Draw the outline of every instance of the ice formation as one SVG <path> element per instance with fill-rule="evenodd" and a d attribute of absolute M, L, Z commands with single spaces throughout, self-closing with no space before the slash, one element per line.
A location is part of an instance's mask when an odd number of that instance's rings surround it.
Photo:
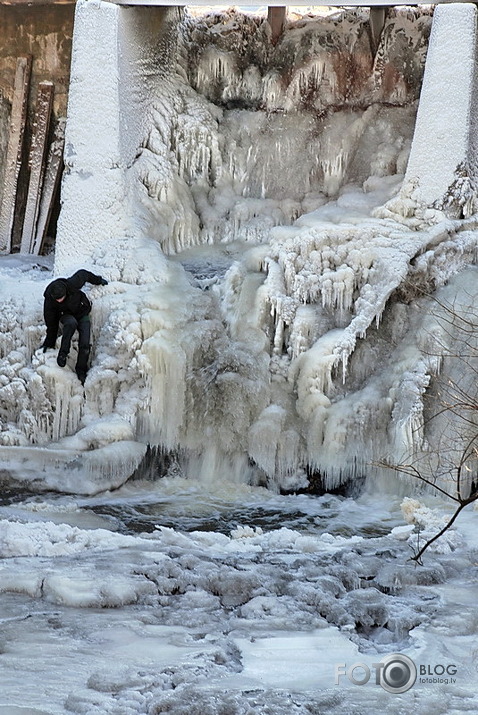
<path fill-rule="evenodd" d="M 395 497 L 371 494 L 355 500 L 338 497 L 279 496 L 262 489 L 249 490 L 243 484 L 234 495 L 218 485 L 216 492 L 196 488 L 188 505 L 191 517 L 204 509 L 204 517 L 213 518 L 218 509 L 226 520 L 234 506 L 250 519 L 255 506 L 265 514 L 276 514 L 277 524 L 262 529 L 241 521 L 226 532 L 152 527 L 149 532 L 122 534 L 120 520 L 93 513 L 100 504 L 122 514 L 137 500 L 152 497 L 151 484 L 137 482 L 108 495 L 72 499 L 64 496 L 0 506 L 0 586 L 4 659 L 1 678 L 3 708 L 53 712 L 134 714 L 147 712 L 204 713 L 244 712 L 306 715 L 311 712 L 327 712 L 333 715 L 374 711 L 405 712 L 412 696 L 422 712 L 470 712 L 476 710 L 474 608 L 474 549 L 459 543 L 431 555 L 419 569 L 406 560 L 411 548 L 402 535 L 415 525 L 401 526 Z M 366 688 L 334 683 L 334 663 L 375 663 L 390 652 L 405 652 L 417 664 L 456 664 L 458 681 L 430 687 L 418 681 L 410 693 L 391 695 L 372 680 Z M 432 526 L 440 513 L 410 499 L 401 508 L 424 529 Z M 191 481 L 165 478 L 155 484 L 155 497 L 181 499 L 181 492 Z M 468 520 L 468 531 L 474 533 L 473 521 Z M 74 658 L 75 668 L 63 667 Z M 25 677 L 33 687 L 24 688 Z"/>
<path fill-rule="evenodd" d="M 437 399 L 437 375 L 459 344 L 460 336 L 448 334 L 434 298 L 458 306 L 476 322 L 476 219 L 454 210 L 462 195 L 449 193 L 449 204 L 424 210 L 401 189 L 410 150 L 433 12 L 430 7 L 390 9 L 376 54 L 372 52 L 368 32 L 368 9 L 341 10 L 325 18 L 306 17 L 290 22 L 277 46 L 269 43 L 266 18 L 232 11 L 194 16 L 165 8 L 154 60 L 142 57 L 125 30 L 129 9 L 79 1 L 76 15 L 82 32 L 74 51 L 73 78 L 81 78 L 90 66 L 88 26 L 105 29 L 109 42 L 93 46 L 96 54 L 121 41 L 137 63 L 130 72 L 131 97 L 108 83 L 108 116 L 120 95 L 126 103 L 131 135 L 114 118 L 112 134 L 106 117 L 92 147 L 85 133 L 85 111 L 98 111 L 104 95 L 73 80 L 70 107 L 82 110 L 66 124 L 66 172 L 54 273 L 93 266 L 110 280 L 108 286 L 90 291 L 94 302 L 92 367 L 83 390 L 70 370 L 57 369 L 54 354 L 35 351 L 42 338 L 41 295 L 48 277 L 33 266 L 24 295 L 19 297 L 12 284 L 5 283 L 1 334 L 2 382 L 0 392 L 2 453 L 6 467 L 31 480 L 17 456 L 34 445 L 53 460 L 63 450 L 65 463 L 83 477 L 63 482 L 63 489 L 91 492 L 122 482 L 140 463 L 148 444 L 172 455 L 185 473 L 265 484 L 276 489 L 295 489 L 318 476 L 323 489 L 369 472 L 373 462 L 421 459 L 428 465 L 445 431 L 426 420 Z M 477 9 L 447 7 L 459 27 Z M 92 211 L 82 222 L 80 213 L 85 204 L 101 208 L 96 219 Z M 142 112 L 141 121 L 130 111 L 136 97 Z M 141 68 L 146 89 L 136 94 Z"/>

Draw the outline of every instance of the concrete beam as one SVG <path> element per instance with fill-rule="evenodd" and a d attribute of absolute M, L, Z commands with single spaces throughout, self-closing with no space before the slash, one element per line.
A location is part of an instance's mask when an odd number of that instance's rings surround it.
<path fill-rule="evenodd" d="M 37 6 L 54 5 L 74 5 L 77 0 L 0 0 L 0 6 L 24 6 L 30 8 Z"/>
<path fill-rule="evenodd" d="M 358 7 L 409 6 L 434 5 L 462 3 L 476 4 L 476 0 L 436 0 L 432 4 L 426 0 L 378 0 L 374 2 L 370 0 L 327 0 L 326 7 Z M 171 0 L 104 0 L 113 4 L 124 6 L 131 6 L 182 7 L 186 6 L 205 7 L 221 7 L 238 6 L 233 3 L 229 3 L 223 0 Z M 0 0 L 0 6 L 24 6 L 29 7 L 53 5 L 75 4 L 77 0 Z M 307 0 L 294 0 L 290 3 L 283 0 L 268 0 L 267 7 L 324 7 L 322 6 L 311 6 Z M 237 7 L 252 7 L 256 8 L 265 7 L 258 5 L 249 5 L 245 2 Z"/>
<path fill-rule="evenodd" d="M 224 0 L 182 0 L 103 0 L 114 4 L 124 6 L 130 6 L 183 7 L 187 6 L 202 7 L 227 7 L 231 6 L 260 8 L 265 6 L 229 3 Z M 426 0 L 379 0 L 375 2 L 368 0 L 327 0 L 326 7 L 365 7 L 376 8 L 399 6 L 409 6 L 434 5 L 462 3 L 476 4 L 476 0 L 436 0 L 432 4 Z M 0 6 L 21 6 L 30 7 L 50 5 L 68 5 L 75 4 L 78 0 L 0 0 Z M 322 6 L 311 6 L 307 0 L 294 0 L 290 3 L 283 0 L 268 0 L 267 7 L 324 7 Z"/>
<path fill-rule="evenodd" d="M 371 42 L 373 53 L 375 54 L 378 48 L 382 32 L 384 27 L 387 14 L 387 7 L 375 6 L 370 8 L 370 18 L 369 18 L 371 37 Z"/>
<path fill-rule="evenodd" d="M 247 2 L 239 4 L 235 3 L 229 3 L 222 0 L 212 0 L 208 2 L 205 0 L 194 0 L 190 1 L 182 0 L 106 0 L 104 1 L 123 6 L 175 6 L 179 7 L 183 6 L 208 7 L 227 7 L 232 6 L 242 8 L 250 7 L 259 8 L 266 6 L 254 5 L 248 5 Z M 375 2 L 368 0 L 328 0 L 325 6 L 332 7 L 366 7 L 399 6 L 412 6 L 450 4 L 466 2 L 464 3 L 475 4 L 475 0 L 437 0 L 433 3 L 423 0 L 379 0 Z M 323 5 L 311 6 L 307 0 L 294 0 L 291 2 L 284 2 L 284 0 L 268 0 L 266 7 L 323 7 Z"/>

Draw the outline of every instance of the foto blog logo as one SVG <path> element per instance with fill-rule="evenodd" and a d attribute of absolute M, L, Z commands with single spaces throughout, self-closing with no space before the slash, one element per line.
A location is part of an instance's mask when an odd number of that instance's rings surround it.
<path fill-rule="evenodd" d="M 346 676 L 352 684 L 360 686 L 368 683 L 372 676 L 371 668 L 375 670 L 374 677 L 374 682 L 388 692 L 397 694 L 405 692 L 412 688 L 417 679 L 417 667 L 412 659 L 405 655 L 396 653 L 385 656 L 379 663 L 372 663 L 371 667 L 361 662 L 355 663 L 348 668 L 345 663 L 335 664 L 335 685 L 339 685 L 341 676 Z M 427 665 L 419 664 L 419 682 L 423 684 L 456 684 L 456 678 L 452 677 L 458 672 L 455 664 L 442 665 L 444 664 Z"/>
<path fill-rule="evenodd" d="M 388 692 L 397 694 L 407 692 L 414 684 L 417 677 L 417 669 L 414 663 L 409 657 L 402 654 L 391 654 L 384 657 L 380 662 L 371 664 L 375 672 L 375 683 L 379 685 Z M 369 682 L 371 675 L 371 670 L 369 666 L 361 662 L 357 662 L 347 668 L 345 663 L 335 664 L 335 684 L 339 685 L 341 676 L 346 676 L 353 685 L 364 685 Z"/>

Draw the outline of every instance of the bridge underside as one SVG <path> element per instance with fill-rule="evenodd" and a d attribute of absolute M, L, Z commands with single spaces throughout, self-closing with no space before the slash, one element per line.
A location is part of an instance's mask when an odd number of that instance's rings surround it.
<path fill-rule="evenodd" d="M 363 0 L 330 1 L 326 3 L 314 5 L 306 0 L 295 0 L 289 3 L 282 0 L 269 0 L 266 4 L 252 3 L 228 3 L 221 0 L 212 0 L 208 1 L 194 0 L 187 1 L 181 0 L 104 0 L 113 4 L 124 6 L 136 6 L 181 7 L 189 6 L 204 7 L 226 7 L 234 5 L 243 8 L 253 7 L 257 9 L 272 7 L 306 7 L 310 8 L 321 7 L 368 7 L 375 8 L 399 6 L 416 6 L 429 5 L 452 4 L 456 2 L 473 4 L 474 0 L 436 0 L 432 3 L 421 0 L 379 0 L 375 2 Z M 53 5 L 76 4 L 76 0 L 0 0 L 0 6 L 27 6 L 31 8 L 36 6 Z"/>

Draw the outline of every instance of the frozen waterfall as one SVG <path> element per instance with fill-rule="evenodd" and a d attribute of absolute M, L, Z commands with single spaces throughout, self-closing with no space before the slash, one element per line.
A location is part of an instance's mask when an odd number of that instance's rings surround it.
<path fill-rule="evenodd" d="M 372 50 L 367 9 L 341 9 L 315 16 L 291 17 L 278 43 L 272 45 L 266 17 L 236 10 L 198 14 L 176 8 L 137 8 L 80 0 L 77 6 L 61 212 L 55 262 L 8 261 L 2 271 L 0 450 L 6 474 L 50 488 L 89 493 L 121 484 L 140 466 L 149 445 L 167 455 L 186 476 L 248 482 L 286 491 L 306 487 L 311 481 L 326 490 L 373 472 L 375 462 L 414 460 L 435 471 L 434 453 L 459 429 L 426 420 L 437 404 L 438 380 L 462 338 L 448 329 L 439 306 L 445 303 L 477 322 L 475 159 L 470 134 L 475 95 L 476 8 L 473 4 L 390 9 L 376 53 Z M 92 366 L 83 391 L 70 367 L 58 369 L 54 354 L 37 351 L 42 339 L 41 296 L 50 277 L 96 266 L 110 284 L 90 290 L 94 304 Z M 458 120 L 442 112 L 437 79 L 444 66 L 459 91 Z M 33 477 L 29 463 L 42 459 L 42 473 Z M 440 153 L 445 131 L 448 151 Z"/>

